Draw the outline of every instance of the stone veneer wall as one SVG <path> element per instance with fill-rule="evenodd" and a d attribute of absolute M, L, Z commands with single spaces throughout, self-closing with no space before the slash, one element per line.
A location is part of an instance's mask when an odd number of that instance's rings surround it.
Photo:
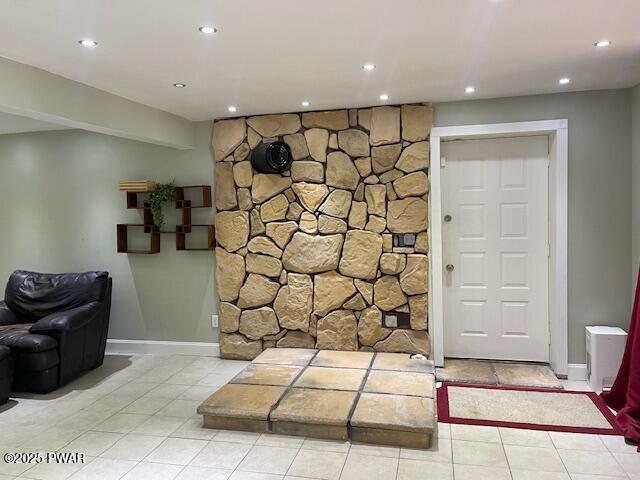
<path fill-rule="evenodd" d="M 432 124 L 432 108 L 422 104 L 290 114 L 268 115 L 214 121 L 212 140 L 215 160 L 216 234 L 216 276 L 220 307 L 220 351 L 223 358 L 252 359 L 267 347 L 300 347 L 342 350 L 367 350 L 430 354 L 430 340 L 427 332 L 428 250 L 427 218 L 429 146 L 428 139 Z M 290 145 L 294 160 L 290 170 L 281 174 L 261 174 L 251 170 L 250 155 L 258 144 L 280 139 Z M 411 329 L 387 329 L 382 326 L 383 311 L 409 311 Z M 392 247 L 392 233 L 416 233 L 416 247 Z"/>

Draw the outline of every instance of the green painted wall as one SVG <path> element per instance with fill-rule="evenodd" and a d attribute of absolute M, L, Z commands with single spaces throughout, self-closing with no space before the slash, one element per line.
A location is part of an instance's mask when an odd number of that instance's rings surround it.
<path fill-rule="evenodd" d="M 210 315 L 217 312 L 214 290 L 214 256 L 212 252 L 175 252 L 175 236 L 163 235 L 160 255 L 129 255 L 116 253 L 116 223 L 141 223 L 141 215 L 136 211 L 125 209 L 125 195 L 117 190 L 121 179 L 156 179 L 160 181 L 175 179 L 177 184 L 212 184 L 213 160 L 210 151 L 210 122 L 197 123 L 195 150 L 184 151 L 78 130 L 0 135 L 0 264 L 0 289 L 14 269 L 20 268 L 54 272 L 99 269 L 109 270 L 114 279 L 113 304 L 109 338 L 214 342 L 218 335 L 211 327 Z M 212 223 L 214 210 L 204 209 L 194 213 L 194 223 Z"/>
<path fill-rule="evenodd" d="M 435 104 L 435 126 L 445 126 L 539 120 L 567 118 L 569 122 L 569 158 L 568 267 L 569 363 L 585 363 L 584 325 L 613 325 L 628 328 L 630 309 L 629 281 L 632 269 L 631 226 L 632 185 L 631 172 L 631 90 L 610 90 L 444 103 Z"/>

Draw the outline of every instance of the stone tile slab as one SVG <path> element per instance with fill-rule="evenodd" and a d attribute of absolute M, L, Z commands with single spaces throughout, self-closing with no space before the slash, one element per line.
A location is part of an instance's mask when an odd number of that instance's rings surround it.
<path fill-rule="evenodd" d="M 302 370 L 303 366 L 270 364 L 251 364 L 230 381 L 230 383 L 261 385 L 289 386 Z"/>
<path fill-rule="evenodd" d="M 433 398 L 435 383 L 434 375 L 423 373 L 395 371 L 371 370 L 364 387 L 364 392 L 394 394 Z"/>
<path fill-rule="evenodd" d="M 549 366 L 545 365 L 521 364 L 497 363 L 492 363 L 493 367 L 498 380 L 499 384 L 504 385 L 538 387 L 556 389 L 563 389 L 562 385 Z"/>
<path fill-rule="evenodd" d="M 350 422 L 353 427 L 357 427 L 397 431 L 431 433 L 434 429 L 434 400 L 430 398 L 372 393 L 362 393 L 358 401 Z"/>
<path fill-rule="evenodd" d="M 320 350 L 310 365 L 319 366 L 341 368 L 349 368 L 368 369 L 374 354 L 371 352 L 360 352 L 342 351 Z"/>
<path fill-rule="evenodd" d="M 291 348 L 270 348 L 265 350 L 253 360 L 252 364 L 269 364 L 292 365 L 307 366 L 318 350 L 313 349 Z"/>
<path fill-rule="evenodd" d="M 231 384 L 226 384 L 205 400 L 197 409 L 197 414 L 227 416 L 237 418 L 245 418 L 266 421 L 272 408 L 277 402 L 286 390 L 286 387 L 255 385 Z"/>
<path fill-rule="evenodd" d="M 314 388 L 336 390 L 341 390 L 358 391 L 362 385 L 367 370 L 361 369 L 340 368 L 320 367 L 308 366 L 293 386 L 303 388 Z"/>
<path fill-rule="evenodd" d="M 434 363 L 430 360 L 423 360 L 411 359 L 408 354 L 396 353 L 377 353 L 373 364 L 372 369 L 377 370 L 403 371 L 407 372 L 434 373 Z"/>
<path fill-rule="evenodd" d="M 491 363 L 471 360 L 466 360 L 446 359 L 444 368 L 438 368 L 436 374 L 437 381 L 448 382 L 472 383 L 479 384 L 496 385 L 498 382 Z"/>
<path fill-rule="evenodd" d="M 319 390 L 303 388 L 291 388 L 282 399 L 270 416 L 271 422 L 295 422 L 309 424 L 344 426 L 346 428 L 350 411 L 357 396 L 357 392 L 329 390 Z"/>

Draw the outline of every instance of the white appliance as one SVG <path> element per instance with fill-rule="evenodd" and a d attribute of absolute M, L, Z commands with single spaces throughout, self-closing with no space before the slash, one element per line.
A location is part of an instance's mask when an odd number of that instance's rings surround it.
<path fill-rule="evenodd" d="M 615 379 L 618 369 L 620 365 L 626 342 L 627 337 L 627 333 L 619 327 L 598 326 L 586 326 L 586 346 L 587 380 L 592 390 L 599 393 L 604 390 L 610 389 Z"/>

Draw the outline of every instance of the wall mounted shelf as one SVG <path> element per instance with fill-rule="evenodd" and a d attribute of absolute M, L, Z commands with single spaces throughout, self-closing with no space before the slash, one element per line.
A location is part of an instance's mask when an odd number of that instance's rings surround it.
<path fill-rule="evenodd" d="M 149 192 L 126 192 L 126 209 L 142 210 L 143 224 L 117 224 L 117 253 L 142 254 L 154 254 L 160 252 L 160 235 L 167 234 L 176 235 L 176 251 L 211 251 L 215 249 L 214 225 L 208 224 L 192 224 L 192 208 L 212 208 L 212 202 L 211 185 L 205 185 L 175 186 L 175 208 L 181 210 L 181 224 L 175 226 L 175 230 L 161 230 L 153 223 L 153 217 L 149 203 Z M 143 233 L 149 236 L 149 250 L 129 249 L 129 229 L 142 229 Z M 199 231 L 206 228 L 206 244 L 195 246 L 190 244 L 188 237 L 195 230 Z"/>

